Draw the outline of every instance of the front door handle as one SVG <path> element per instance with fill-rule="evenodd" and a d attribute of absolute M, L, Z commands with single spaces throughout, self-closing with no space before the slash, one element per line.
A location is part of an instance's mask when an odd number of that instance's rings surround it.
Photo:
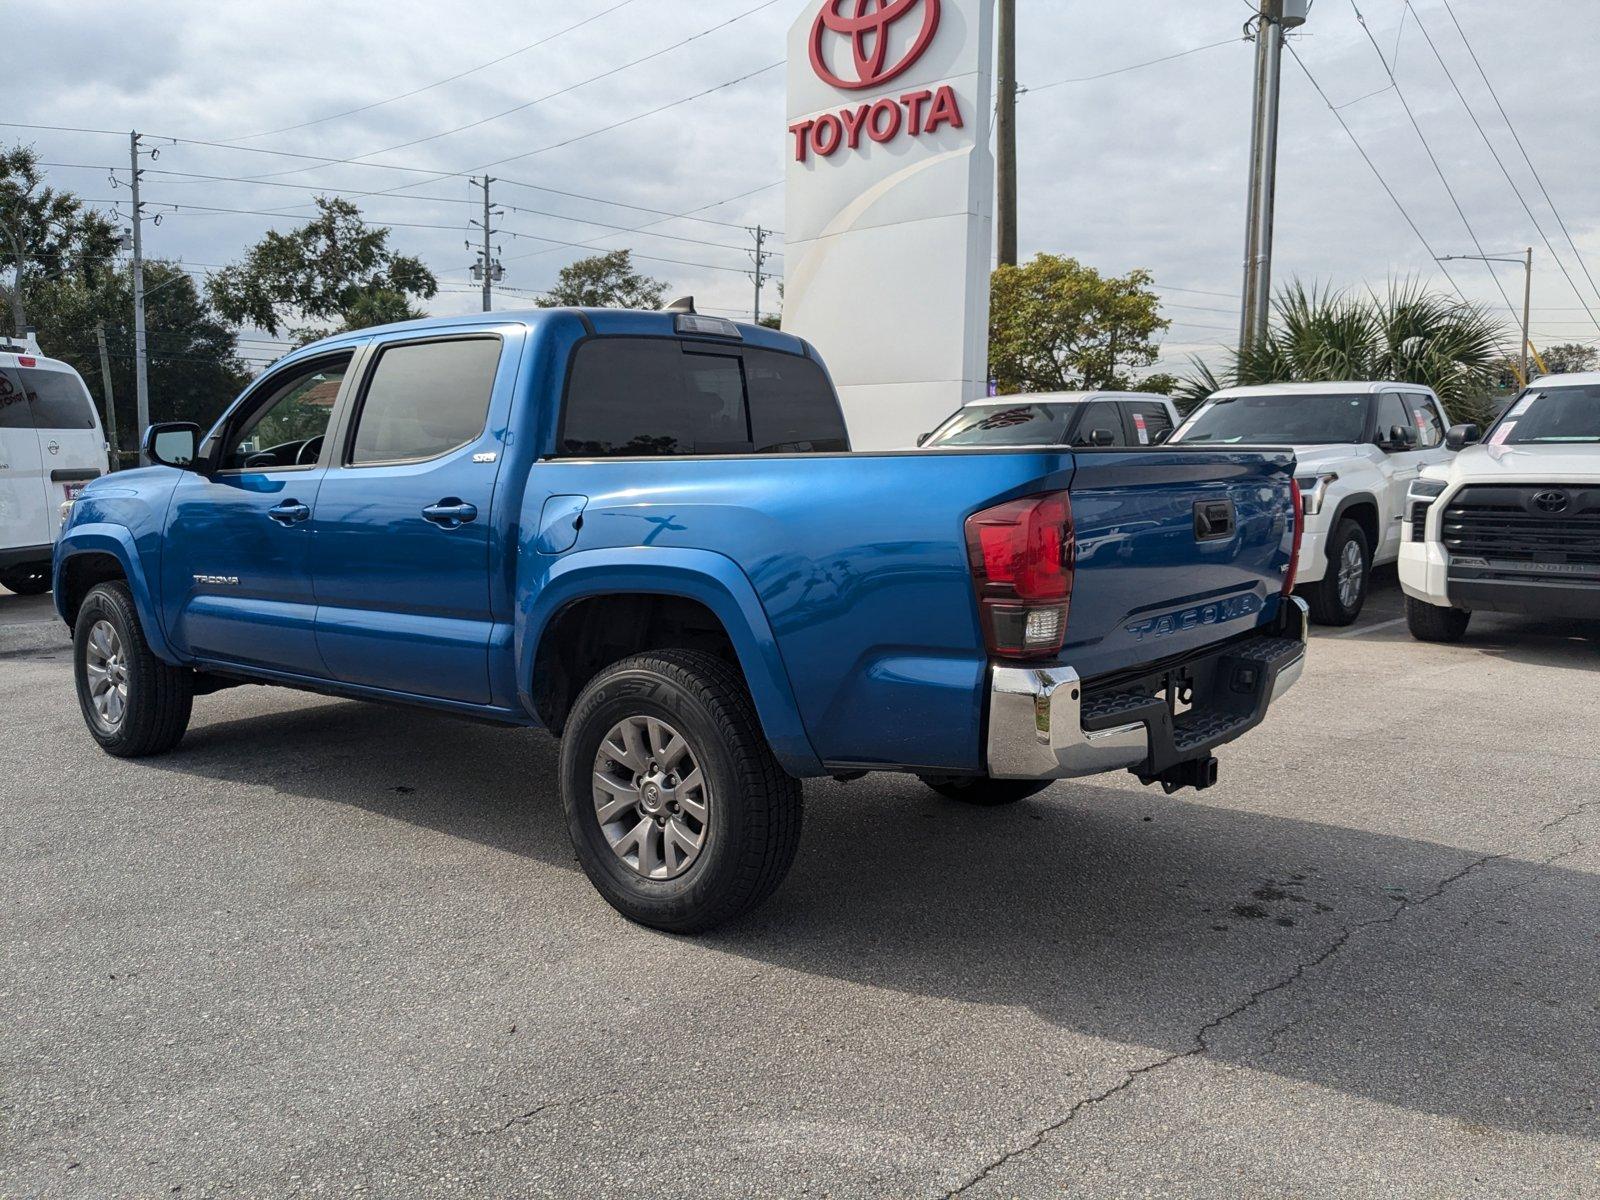
<path fill-rule="evenodd" d="M 475 506 L 455 498 L 447 498 L 423 509 L 422 514 L 425 519 L 446 529 L 455 529 L 476 519 L 478 511 Z"/>
<path fill-rule="evenodd" d="M 267 512 L 268 517 L 286 527 L 298 522 L 308 520 L 311 515 L 310 507 L 295 500 L 285 500 Z"/>

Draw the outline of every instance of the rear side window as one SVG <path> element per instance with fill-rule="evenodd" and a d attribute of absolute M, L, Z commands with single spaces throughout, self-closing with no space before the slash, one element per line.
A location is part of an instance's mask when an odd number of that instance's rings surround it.
<path fill-rule="evenodd" d="M 34 422 L 38 429 L 73 430 L 93 429 L 96 425 L 88 394 L 76 375 L 61 371 L 20 368 L 18 374 L 33 406 Z"/>
<path fill-rule="evenodd" d="M 349 459 L 350 466 L 432 459 L 478 439 L 484 430 L 501 350 L 499 338 L 476 338 L 391 346 L 382 351 L 368 378 Z"/>
<path fill-rule="evenodd" d="M 1129 402 L 1127 406 L 1136 441 L 1140 445 L 1159 444 L 1174 428 L 1165 406 L 1154 402 Z"/>
<path fill-rule="evenodd" d="M 28 400 L 18 373 L 13 369 L 0 367 L 0 429 L 33 429 L 33 420 Z"/>
<path fill-rule="evenodd" d="M 849 445 L 836 395 L 821 368 L 808 358 L 760 349 L 715 347 L 663 338 L 600 338 L 586 342 L 576 352 L 562 417 L 557 453 L 570 457 L 616 457 L 846 451 Z"/>

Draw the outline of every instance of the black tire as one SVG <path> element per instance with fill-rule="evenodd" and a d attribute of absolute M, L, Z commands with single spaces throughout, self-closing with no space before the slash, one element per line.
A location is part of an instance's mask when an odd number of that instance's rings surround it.
<path fill-rule="evenodd" d="M 12 568 L 0 573 L 0 585 L 18 595 L 31 596 L 43 594 L 51 590 L 52 584 L 51 568 L 49 564 Z"/>
<path fill-rule="evenodd" d="M 571 837 L 581 866 L 601 895 L 630 921 L 674 933 L 698 933 L 732 920 L 763 902 L 782 883 L 796 855 L 802 827 L 802 787 L 779 764 L 768 746 L 740 672 L 708 653 L 688 650 L 662 650 L 633 657 L 609 667 L 584 687 L 568 719 L 561 749 L 562 794 Z M 682 873 L 672 878 L 648 879 L 611 848 L 596 812 L 594 776 L 602 743 L 618 723 L 633 715 L 665 720 L 687 740 L 709 787 L 702 849 Z"/>
<path fill-rule="evenodd" d="M 1437 606 L 1407 595 L 1406 600 L 1406 617 L 1409 631 L 1416 640 L 1427 642 L 1446 643 L 1459 641 L 1466 633 L 1472 615 L 1469 611 L 1451 607 Z"/>
<path fill-rule="evenodd" d="M 95 585 L 82 603 L 74 627 L 74 674 L 78 696 L 88 730 L 105 752 L 123 758 L 145 757 L 168 752 L 182 740 L 192 712 L 193 674 L 189 669 L 170 666 L 153 654 L 143 633 L 130 592 L 122 581 Z M 119 721 L 109 722 L 99 714 L 91 694 L 88 671 L 91 636 L 101 621 L 111 624 L 121 648 L 119 661 L 125 678 L 126 702 Z"/>
<path fill-rule="evenodd" d="M 940 778 L 923 776 L 921 781 L 938 794 L 952 800 L 980 807 L 995 807 L 1012 804 L 1042 792 L 1052 784 L 1053 780 L 999 779 L 987 777 L 950 777 Z"/>
<path fill-rule="evenodd" d="M 1322 625 L 1346 626 L 1351 624 L 1360 616 L 1369 588 L 1372 561 L 1371 548 L 1364 530 L 1357 522 L 1347 519 L 1339 522 L 1327 547 L 1327 568 L 1323 578 L 1306 589 L 1312 621 Z M 1348 546 L 1353 544 L 1359 549 L 1361 562 L 1358 591 L 1352 603 L 1347 606 L 1340 594 L 1340 567 Z"/>

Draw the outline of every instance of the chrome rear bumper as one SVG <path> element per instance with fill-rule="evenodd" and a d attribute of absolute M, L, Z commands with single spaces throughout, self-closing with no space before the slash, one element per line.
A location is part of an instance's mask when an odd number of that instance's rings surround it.
<path fill-rule="evenodd" d="M 1249 696 L 1233 687 L 1225 699 L 1233 702 L 1233 712 L 1207 726 L 1205 700 L 1197 697 L 1193 721 L 1173 718 L 1165 702 L 1135 692 L 1099 698 L 1088 729 L 1084 728 L 1085 687 L 1076 670 L 1066 665 L 1029 666 L 995 665 L 991 667 L 987 760 L 989 775 L 999 778 L 1061 779 L 1131 768 L 1153 776 L 1176 762 L 1210 756 L 1211 750 L 1258 725 L 1269 707 L 1298 681 L 1304 668 L 1309 616 L 1304 602 L 1291 596 L 1277 625 L 1253 639 L 1202 652 L 1176 665 L 1210 675 L 1231 664 L 1234 672 L 1257 665 L 1262 672 Z M 1108 712 L 1127 709 L 1127 721 L 1106 720 Z M 1298 649 L 1283 644 L 1286 638 L 1298 643 Z M 1259 642 L 1263 653 L 1256 654 L 1252 641 Z"/>

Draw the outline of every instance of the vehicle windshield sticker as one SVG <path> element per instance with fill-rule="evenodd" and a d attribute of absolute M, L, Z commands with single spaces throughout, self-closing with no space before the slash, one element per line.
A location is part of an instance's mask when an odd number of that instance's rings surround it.
<path fill-rule="evenodd" d="M 1139 413 L 1133 413 L 1133 420 L 1140 445 L 1149 445 L 1149 436 L 1146 421 L 1144 415 Z"/>
<path fill-rule="evenodd" d="M 1508 415 L 1508 419 L 1513 420 L 1526 414 L 1536 399 L 1540 398 L 1539 394 L 1529 394 L 1520 401 L 1516 405 Z"/>
<path fill-rule="evenodd" d="M 1491 437 L 1489 443 L 1491 445 L 1503 445 L 1516 426 L 1517 421 L 1507 421 L 1498 428 Z"/>

